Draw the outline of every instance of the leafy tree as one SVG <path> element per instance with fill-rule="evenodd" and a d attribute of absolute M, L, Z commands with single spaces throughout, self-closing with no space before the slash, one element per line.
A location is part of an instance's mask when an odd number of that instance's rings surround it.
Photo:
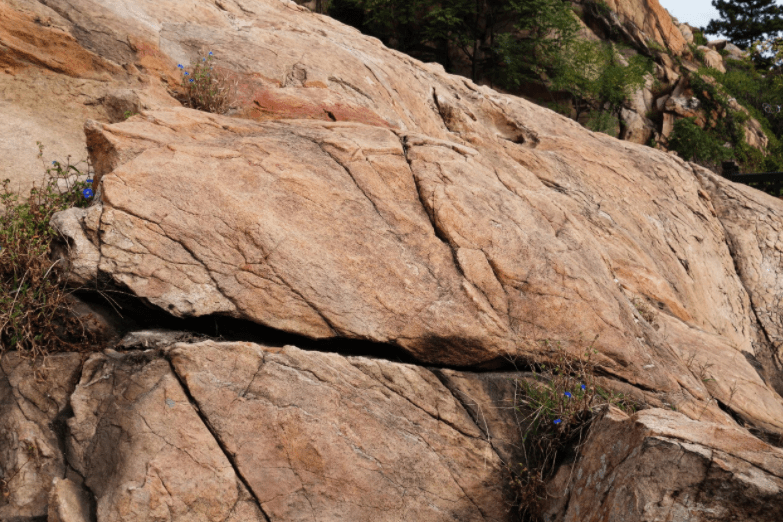
<path fill-rule="evenodd" d="M 575 41 L 580 25 L 569 4 L 560 0 L 509 0 L 510 12 L 514 13 L 518 19 L 513 29 L 522 33 L 522 38 L 508 32 L 498 35 L 493 51 L 498 58 L 498 68 L 493 72 L 497 82 L 507 88 L 517 87 L 524 82 L 541 82 L 549 69 L 558 67 L 564 56 L 564 50 Z"/>
<path fill-rule="evenodd" d="M 707 26 L 701 30 L 707 34 L 725 34 L 731 42 L 744 49 L 749 47 L 751 43 L 762 38 L 762 36 L 774 36 L 783 30 L 783 8 L 777 6 L 775 0 L 712 0 L 712 4 L 719 12 L 721 19 L 717 20 L 711 20 Z"/>

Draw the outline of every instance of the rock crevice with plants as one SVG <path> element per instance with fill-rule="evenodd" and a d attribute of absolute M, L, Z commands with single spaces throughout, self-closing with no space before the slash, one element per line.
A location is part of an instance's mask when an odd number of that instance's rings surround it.
<path fill-rule="evenodd" d="M 0 520 L 116 521 L 461 520 L 652 520 L 675 512 L 690 520 L 758 520 L 760 505 L 773 520 L 783 505 L 783 324 L 779 315 L 783 202 L 670 153 L 587 129 L 568 117 L 394 51 L 348 26 L 286 0 L 223 0 L 163 11 L 156 2 L 138 0 L 132 12 L 109 2 L 15 0 L 0 9 L 16 30 L 1 29 L 3 106 L 29 130 L 42 125 L 22 87 L 46 82 L 55 117 L 80 133 L 56 147 L 87 147 L 87 169 L 54 160 L 45 184 L 20 201 L 12 183 L 32 178 L 32 168 L 4 185 L 0 247 Z M 691 101 L 661 104 L 692 116 L 692 124 L 738 126 L 715 120 L 706 101 Z M 712 102 L 722 93 L 706 74 L 700 88 Z M 27 149 L 19 148 L 17 166 L 24 168 Z"/>

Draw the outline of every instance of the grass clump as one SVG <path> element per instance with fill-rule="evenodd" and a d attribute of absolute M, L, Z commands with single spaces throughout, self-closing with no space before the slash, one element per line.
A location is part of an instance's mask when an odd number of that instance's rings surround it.
<path fill-rule="evenodd" d="M 599 353 L 594 348 L 597 337 L 586 347 L 580 341 L 575 354 L 568 351 L 558 341 L 553 345 L 548 341 L 542 341 L 554 364 L 539 366 L 540 371 L 534 371 L 533 382 L 515 380 L 518 392 L 515 406 L 522 435 L 523 462 L 518 463 L 517 469 L 509 468 L 512 484 L 520 514 L 526 520 L 539 521 L 547 498 L 546 483 L 553 477 L 559 465 L 568 457 L 576 458 L 596 413 L 607 405 L 614 405 L 631 414 L 641 407 L 621 394 L 612 393 L 597 385 L 595 374 L 596 366 L 591 359 L 593 355 Z"/>
<path fill-rule="evenodd" d="M 217 114 L 225 114 L 232 106 L 231 91 L 232 85 L 228 85 L 225 77 L 215 73 L 211 62 L 213 58 L 213 52 L 209 51 L 208 56 L 203 57 L 199 56 L 200 60 L 196 60 L 196 64 L 189 72 L 182 64 L 177 65 L 183 72 L 182 86 L 185 90 L 186 94 L 182 103 L 187 107 Z M 235 95 L 238 81 L 234 81 L 233 87 Z"/>
<path fill-rule="evenodd" d="M 55 351 L 83 351 L 85 347 L 100 345 L 100 340 L 69 312 L 67 293 L 57 281 L 55 262 L 50 261 L 51 243 L 57 233 L 48 225 L 53 213 L 75 206 L 84 208 L 92 202 L 93 194 L 89 173 L 83 173 L 70 163 L 70 155 L 66 166 L 55 160 L 47 170 L 45 185 L 31 188 L 27 201 L 19 202 L 19 196 L 9 190 L 10 179 L 3 180 L 0 198 L 0 357 L 8 350 L 16 350 L 24 356 L 35 358 Z M 43 145 L 38 141 L 39 157 L 43 157 Z"/>

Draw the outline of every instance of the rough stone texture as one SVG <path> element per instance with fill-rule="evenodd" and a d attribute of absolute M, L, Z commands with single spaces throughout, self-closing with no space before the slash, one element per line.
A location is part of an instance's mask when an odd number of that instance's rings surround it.
<path fill-rule="evenodd" d="M 47 499 L 53 478 L 65 478 L 66 464 L 62 452 L 58 433 L 52 430 L 50 423 L 61 416 L 67 405 L 69 396 L 75 386 L 81 363 L 81 356 L 77 354 L 56 355 L 34 364 L 12 352 L 0 357 L 0 521 L 17 517 L 36 517 L 45 516 L 47 511 Z"/>
<path fill-rule="evenodd" d="M 90 522 L 95 519 L 92 510 L 90 495 L 91 494 L 78 484 L 68 479 L 53 478 L 48 504 L 48 513 L 47 522 Z"/>
<path fill-rule="evenodd" d="M 688 418 L 738 431 L 738 422 L 771 436 L 783 433 L 783 406 L 778 333 L 783 324 L 774 307 L 783 295 L 775 277 L 783 268 L 776 253 L 783 201 L 748 197 L 753 191 L 717 181 L 673 155 L 590 132 L 567 118 L 397 53 L 347 27 L 288 2 L 248 0 L 185 3 L 53 1 L 14 0 L 0 5 L 2 58 L 0 83 L 10 117 L 0 123 L 2 150 L 29 160 L 20 140 L 30 128 L 54 129 L 59 117 L 80 122 L 72 137 L 83 131 L 95 169 L 96 204 L 56 215 L 52 221 L 71 246 L 61 253 L 73 283 L 93 281 L 100 274 L 176 316 L 227 315 L 309 337 L 362 340 L 382 354 L 389 344 L 404 348 L 416 361 L 458 367 L 503 365 L 506 358 L 547 359 L 524 341 L 599 336 L 597 360 L 607 384 L 655 406 L 674 406 Z M 260 509 L 306 520 L 315 509 L 336 519 L 357 512 L 374 520 L 405 509 L 412 519 L 502 519 L 497 468 L 513 449 L 485 442 L 512 432 L 499 415 L 480 430 L 440 381 L 420 367 L 296 351 L 204 343 L 171 351 L 188 394 L 166 361 L 154 355 L 107 353 L 90 359 L 72 398 L 68 457 L 97 501 L 97 520 L 263 520 Z M 181 108 L 174 98 L 180 63 L 191 63 L 200 49 L 219 56 L 218 70 L 239 83 L 237 106 L 223 117 Z M 650 37 L 680 52 L 686 40 L 657 2 L 608 2 L 642 39 Z M 29 429 L 8 392 L 2 414 L 18 420 L 2 446 L 4 471 L 27 463 L 12 440 Z M 42 514 L 48 494 L 37 477 L 19 474 L 26 481 L 8 512 Z M 459 382 L 445 370 L 440 374 L 453 392 L 467 391 L 485 403 L 488 386 Z M 124 346 L 164 346 L 181 338 L 169 334 L 130 336 Z M 735 486 L 720 513 L 758 497 Z M 745 438 L 728 437 L 725 453 L 740 456 Z M 324 471 L 358 463 L 342 483 Z M 267 434 L 263 451 L 254 451 L 257 431 Z M 689 424 L 681 429 L 684 443 L 697 440 Z M 338 432 L 324 410 L 352 429 Z M 665 113 L 663 134 L 668 137 L 675 115 Z M 53 464 L 47 482 L 68 472 Z M 731 462 L 731 477 L 742 475 L 742 463 Z M 141 114 L 119 121 L 120 112 L 139 109 Z M 669 480 L 686 481 L 689 467 Z M 673 66 L 658 73 L 677 80 Z M 684 81 L 671 95 L 684 95 Z M 202 410 L 192 409 L 189 392 Z M 476 406 L 464 405 L 478 419 Z"/>
<path fill-rule="evenodd" d="M 783 291 L 783 282 L 779 276 L 781 269 L 781 253 L 783 249 L 783 209 L 778 199 L 744 185 L 731 183 L 709 171 L 693 166 L 694 169 L 712 200 L 726 232 L 739 275 L 748 293 L 763 334 L 770 343 L 760 343 L 754 347 L 754 355 L 765 361 L 765 379 L 773 385 L 779 394 L 783 394 L 783 382 L 780 377 L 783 366 L 783 323 L 780 316 L 780 295 Z"/>
<path fill-rule="evenodd" d="M 583 457 L 573 466 L 563 466 L 549 488 L 552 499 L 545 519 L 549 522 L 596 522 L 606 520 L 623 520 L 643 522 L 670 520 L 695 522 L 776 520 L 783 517 L 783 450 L 765 444 L 742 429 L 689 419 L 680 413 L 658 409 L 643 410 L 629 417 L 616 408 L 609 408 L 594 423 L 594 427 L 581 451 Z"/>
<path fill-rule="evenodd" d="M 202 414 L 208 418 L 225 450 L 234 457 L 236 467 L 271 520 L 383 520 L 423 520 L 441 521 L 508 520 L 508 510 L 503 499 L 500 461 L 466 411 L 431 372 L 420 367 L 358 357 L 303 351 L 291 346 L 275 350 L 248 343 L 206 343 L 174 346 L 170 352 L 172 365 L 185 383 Z"/>
<path fill-rule="evenodd" d="M 654 132 L 654 126 L 637 112 L 622 108 L 620 113 L 623 123 L 623 128 L 620 135 L 621 139 L 634 143 L 641 144 L 646 144 Z"/>
<path fill-rule="evenodd" d="M 150 351 L 127 354 L 93 355 L 86 362 L 78 385 L 71 398 L 74 416 L 67 421 L 70 429 L 67 443 L 69 462 L 85 479 L 85 485 L 95 497 L 97 504 L 97 519 L 102 522 L 120 521 L 127 522 L 154 520 L 185 521 L 265 521 L 264 516 L 235 473 L 231 464 L 189 400 L 168 362 Z"/>
<path fill-rule="evenodd" d="M 646 40 L 651 39 L 671 50 L 674 55 L 680 55 L 687 47 L 686 40 L 676 23 L 667 10 L 663 8 L 657 0 L 605 0 L 606 5 L 617 14 L 621 21 L 632 29 L 632 33 L 641 45 L 646 45 Z"/>
<path fill-rule="evenodd" d="M 691 44 L 694 40 L 694 36 L 692 31 L 690 27 L 686 24 L 678 24 L 678 28 L 686 42 L 686 43 Z"/>
<path fill-rule="evenodd" d="M 421 361 L 452 365 L 497 364 L 509 355 L 523 355 L 522 339 L 601 335 L 602 364 L 608 372 L 647 392 L 651 403 L 684 394 L 696 402 L 709 398 L 707 391 L 671 347 L 680 341 L 657 337 L 652 326 L 639 321 L 630 298 L 642 298 L 693 329 L 719 336 L 743 353 L 752 353 L 754 315 L 731 257 L 722 228 L 690 167 L 672 156 L 590 132 L 548 110 L 443 73 L 440 66 L 420 64 L 328 19 L 271 2 L 258 2 L 255 13 L 283 28 L 294 22 L 302 32 L 322 26 L 331 35 L 287 67 L 282 59 L 255 61 L 266 87 L 264 96 L 288 96 L 302 101 L 287 121 L 251 121 L 238 116 L 267 120 L 270 107 L 247 74 L 240 73 L 240 106 L 231 118 L 181 108 L 146 112 L 113 126 L 88 120 L 85 131 L 95 165 L 100 203 L 89 210 L 100 219 L 81 219 L 80 227 L 100 253 L 99 269 L 173 315 L 226 314 L 312 337 L 345 337 L 397 344 Z M 285 48 L 287 31 L 235 32 L 241 13 L 220 29 L 247 45 L 213 43 L 229 64 L 249 64 L 248 49 L 275 42 Z M 302 120 L 301 107 L 314 103 L 317 96 L 372 107 L 362 121 Z M 758 410 L 758 422 L 783 427 L 780 397 L 768 388 Z M 302 87 L 321 78 L 327 87 Z M 171 45 L 175 58 L 187 54 Z M 274 117 L 286 118 L 285 106 Z M 169 38 L 186 38 L 175 30 Z"/>
<path fill-rule="evenodd" d="M 729 56 L 741 59 L 747 57 L 748 54 L 747 51 L 744 51 L 737 46 L 728 42 L 723 49 L 729 52 Z"/>
<path fill-rule="evenodd" d="M 715 50 L 709 47 L 705 46 L 699 46 L 696 48 L 704 53 L 704 62 L 707 67 L 715 68 L 722 73 L 725 73 L 726 71 L 723 61 L 723 57 Z"/>

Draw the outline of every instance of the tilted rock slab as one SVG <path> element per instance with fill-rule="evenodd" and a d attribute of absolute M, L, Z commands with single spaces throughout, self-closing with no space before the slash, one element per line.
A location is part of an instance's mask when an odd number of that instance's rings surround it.
<path fill-rule="evenodd" d="M 175 346 L 170 352 L 171 361 L 201 411 L 214 428 L 215 433 L 271 520 L 465 520 L 507 520 L 508 509 L 503 496 L 503 476 L 499 458 L 461 405 L 431 372 L 421 367 L 359 357 L 303 351 L 290 346 L 275 350 L 248 343 L 204 343 Z"/>
<path fill-rule="evenodd" d="M 64 230 L 85 231 L 101 258 L 89 279 L 102 272 L 175 316 L 225 314 L 316 338 L 342 336 L 400 345 L 422 361 L 453 365 L 492 364 L 531 350 L 524 339 L 600 336 L 601 365 L 647 394 L 652 405 L 676 402 L 693 413 L 711 396 L 701 375 L 675 347 L 696 336 L 713 335 L 712 356 L 733 362 L 710 377 L 726 385 L 720 400 L 744 405 L 741 414 L 772 432 L 783 427 L 783 402 L 740 353 L 755 357 L 752 308 L 742 281 L 736 273 L 724 229 L 691 167 L 670 155 L 588 132 L 537 107 L 507 98 L 515 113 L 505 114 L 489 94 L 484 98 L 509 138 L 487 138 L 486 129 L 466 118 L 460 102 L 443 90 L 436 99 L 447 123 L 488 152 L 455 142 L 348 122 L 251 122 L 184 109 L 150 112 L 114 127 L 87 123 L 86 130 L 117 164 L 101 181 L 101 202 Z M 678 325 L 659 333 L 636 309 L 639 298 L 650 303 L 661 322 Z M 712 403 L 708 415 L 716 421 L 734 422 Z M 728 394 L 741 371 L 740 387 L 729 401 Z M 538 122 L 538 132 L 522 126 L 518 121 Z M 82 262 L 81 278 L 89 277 Z"/>
<path fill-rule="evenodd" d="M 765 444 L 743 430 L 702 421 L 694 421 L 677 412 L 657 409 L 642 410 L 630 417 L 612 406 L 595 420 L 589 436 L 582 447 L 580 460 L 574 466 L 563 466 L 549 488 L 550 504 L 544 519 L 550 522 L 595 522 L 607 520 L 625 520 L 638 522 L 671 521 L 708 522 L 719 520 L 746 521 L 777 520 L 783 517 L 783 450 Z"/>
<path fill-rule="evenodd" d="M 431 372 L 421 367 L 365 358 L 303 351 L 291 346 L 273 349 L 249 343 L 216 343 L 208 341 L 195 344 L 179 343 L 168 350 L 171 364 L 156 351 L 98 354 L 89 359 L 72 399 L 74 415 L 69 421 L 68 455 L 96 498 L 98 521 L 186 520 L 235 521 L 462 520 L 509 520 L 502 462 L 462 406 Z"/>

